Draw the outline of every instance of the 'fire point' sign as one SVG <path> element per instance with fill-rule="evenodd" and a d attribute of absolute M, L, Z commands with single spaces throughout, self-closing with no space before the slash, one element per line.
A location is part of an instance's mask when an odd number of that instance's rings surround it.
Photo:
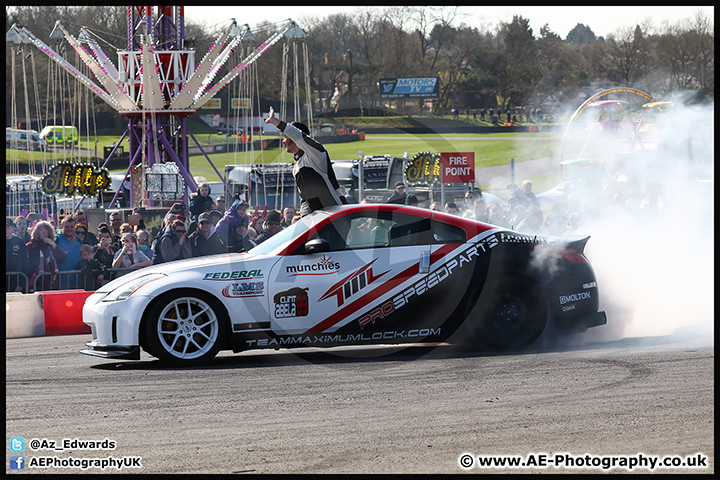
<path fill-rule="evenodd" d="M 441 165 L 441 175 L 443 183 L 466 183 L 475 181 L 475 165 L 474 152 L 459 153 L 457 152 L 440 153 Z"/>

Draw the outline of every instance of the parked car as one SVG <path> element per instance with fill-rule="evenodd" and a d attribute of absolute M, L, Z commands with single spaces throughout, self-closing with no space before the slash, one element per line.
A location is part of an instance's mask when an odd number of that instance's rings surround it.
<path fill-rule="evenodd" d="M 242 130 L 234 125 L 233 124 L 229 124 L 221 123 L 217 128 L 219 134 L 222 134 L 235 135 Z"/>

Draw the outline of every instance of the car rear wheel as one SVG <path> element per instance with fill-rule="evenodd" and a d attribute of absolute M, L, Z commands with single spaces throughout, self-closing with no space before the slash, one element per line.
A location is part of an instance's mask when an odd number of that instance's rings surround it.
<path fill-rule="evenodd" d="M 480 296 L 479 315 L 468 320 L 473 323 L 474 338 L 487 347 L 496 350 L 521 349 L 531 344 L 540 337 L 546 326 L 548 318 L 548 309 L 546 300 L 542 290 L 528 278 L 511 276 L 500 280 L 491 288 Z"/>
<path fill-rule="evenodd" d="M 164 362 L 179 366 L 193 366 L 206 363 L 216 356 L 227 338 L 227 317 L 218 301 L 201 292 L 189 291 L 177 291 L 163 295 L 152 307 L 144 323 L 146 341 L 148 346 L 147 351 Z"/>

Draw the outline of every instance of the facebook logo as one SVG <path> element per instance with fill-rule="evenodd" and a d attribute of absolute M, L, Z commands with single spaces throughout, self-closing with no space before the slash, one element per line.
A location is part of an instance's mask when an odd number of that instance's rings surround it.
<path fill-rule="evenodd" d="M 24 468 L 24 456 L 22 455 L 11 455 L 10 458 L 10 469 L 13 470 L 23 470 Z"/>
<path fill-rule="evenodd" d="M 17 452 L 23 452 L 24 450 L 25 441 L 24 437 L 11 437 L 10 440 L 10 451 Z"/>

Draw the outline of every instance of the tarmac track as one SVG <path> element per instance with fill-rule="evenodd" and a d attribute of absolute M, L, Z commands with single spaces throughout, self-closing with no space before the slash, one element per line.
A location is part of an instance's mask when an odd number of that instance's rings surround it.
<path fill-rule="evenodd" d="M 205 368 L 180 369 L 164 368 L 144 353 L 141 361 L 109 361 L 78 354 L 90 335 L 6 339 L 6 437 L 47 440 L 113 440 L 117 448 L 109 451 L 25 449 L 26 463 L 39 456 L 96 458 L 141 456 L 141 468 L 122 470 L 126 473 L 464 473 L 458 462 L 461 454 L 488 455 L 570 454 L 575 455 L 706 455 L 708 467 L 697 469 L 659 469 L 656 473 L 714 472 L 714 347 L 707 337 L 651 337 L 592 342 L 588 337 L 578 337 L 573 344 L 532 350 L 518 354 L 487 354 L 460 351 L 449 347 L 382 347 L 326 350 L 310 349 L 234 354 L 224 352 Z M 474 466 L 471 473 L 605 473 L 601 468 L 560 469 L 534 466 L 516 469 L 480 469 Z M 82 473 L 80 469 L 48 468 L 33 473 Z M 649 469 L 637 468 L 632 472 L 649 473 Z M 627 473 L 622 468 L 610 473 Z"/>

